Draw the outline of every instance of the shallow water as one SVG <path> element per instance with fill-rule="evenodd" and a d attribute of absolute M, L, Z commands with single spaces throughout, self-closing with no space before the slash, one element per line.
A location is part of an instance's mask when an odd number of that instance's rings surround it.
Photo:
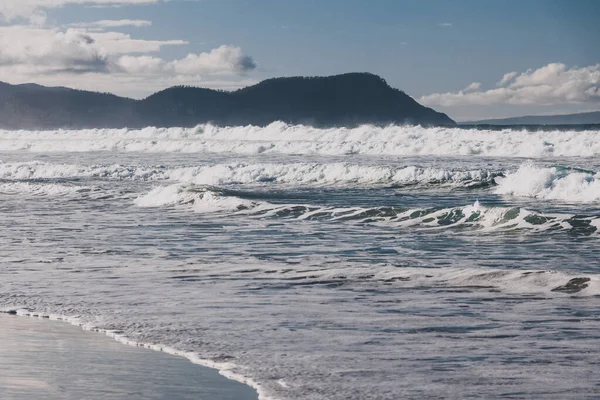
<path fill-rule="evenodd" d="M 146 399 L 185 400 L 225 400 L 256 399 L 256 393 L 245 385 L 226 379 L 214 370 L 191 364 L 185 359 L 135 347 L 123 346 L 111 339 L 54 321 L 0 315 L 0 397 L 4 400 L 72 400 L 91 399 L 122 400 Z"/>
<path fill-rule="evenodd" d="M 487 131 L 393 127 L 326 130 L 276 124 L 266 128 L 199 128 L 191 130 L 0 132 L 0 251 L 0 308 L 67 316 L 78 323 L 119 332 L 135 341 L 166 346 L 192 353 L 238 378 L 252 378 L 263 399 L 530 398 L 595 398 L 600 392 L 598 336 L 600 281 L 598 254 L 600 247 L 600 143 L 598 131 L 563 132 Z"/>

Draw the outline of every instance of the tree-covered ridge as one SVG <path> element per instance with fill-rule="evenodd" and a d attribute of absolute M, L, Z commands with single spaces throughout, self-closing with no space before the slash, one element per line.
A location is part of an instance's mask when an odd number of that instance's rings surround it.
<path fill-rule="evenodd" d="M 173 87 L 156 93 L 142 100 L 133 100 L 109 94 L 33 85 L 15 85 L 0 84 L 0 127 L 14 129 L 87 128 L 109 128 L 153 126 L 191 126 L 208 122 L 219 125 L 266 125 L 275 121 L 281 121 L 292 124 L 309 124 L 317 126 L 405 123 L 431 125 L 454 125 L 454 121 L 445 115 L 423 106 L 400 90 L 392 88 L 381 77 L 366 73 L 351 73 L 326 77 L 297 77 L 268 79 L 258 84 L 230 92 L 183 86 Z"/>

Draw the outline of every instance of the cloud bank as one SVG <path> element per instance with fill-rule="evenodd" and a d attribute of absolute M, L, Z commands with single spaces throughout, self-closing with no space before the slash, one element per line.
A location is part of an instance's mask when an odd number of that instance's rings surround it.
<path fill-rule="evenodd" d="M 244 54 L 241 48 L 228 45 L 224 45 L 209 52 L 194 54 L 189 54 L 184 58 L 171 61 L 166 61 L 160 58 L 148 56 L 124 56 L 120 57 L 117 63 L 118 67 L 121 72 L 134 74 L 162 74 L 185 75 L 195 75 L 242 74 L 256 68 L 256 64 L 252 58 Z"/>
<path fill-rule="evenodd" d="M 121 20 L 104 20 L 89 22 L 77 23 L 71 24 L 71 26 L 81 28 L 97 28 L 101 29 L 105 28 L 126 27 L 135 27 L 139 28 L 152 26 L 152 22 L 145 20 L 137 20 L 123 19 Z"/>
<path fill-rule="evenodd" d="M 70 29 L 63 32 L 55 30 L 16 26 L 14 27 L 0 27 L 0 67 L 4 68 L 3 75 L 9 75 L 11 67 L 22 71 L 29 70 L 33 73 L 45 73 L 68 72 L 76 73 L 95 72 L 107 72 L 109 65 L 108 55 L 105 49 L 96 46 L 95 40 L 88 34 Z"/>
<path fill-rule="evenodd" d="M 579 68 L 568 68 L 564 63 L 551 63 L 536 70 L 530 69 L 523 73 L 511 72 L 504 75 L 492 90 L 480 90 L 480 84 L 476 82 L 457 92 L 438 93 L 422 96 L 418 101 L 429 106 L 438 106 L 447 107 L 477 105 L 487 106 L 508 104 L 513 105 L 528 105 L 551 106 L 590 103 L 600 103 L 600 64 Z"/>
<path fill-rule="evenodd" d="M 169 60 L 156 55 L 164 46 L 185 46 L 189 42 L 182 40 L 153 40 L 135 39 L 125 33 L 83 28 L 48 28 L 30 25 L 0 26 L 0 77 L 14 83 L 34 82 L 47 85 L 76 87 L 81 89 L 113 92 L 141 98 L 153 91 L 175 85 L 201 85 L 207 87 L 231 89 L 256 82 L 247 78 L 247 74 L 257 67 L 256 62 L 239 47 L 231 45 L 223 45 L 205 52 L 189 53 L 183 58 Z M 95 26 L 131 26 L 128 20 L 107 23 L 100 21 Z"/>
<path fill-rule="evenodd" d="M 255 83 L 246 75 L 257 67 L 256 61 L 239 47 L 227 44 L 200 52 L 189 52 L 184 58 L 166 59 L 161 51 L 168 46 L 183 47 L 192 44 L 188 41 L 178 38 L 162 40 L 138 38 L 130 34 L 116 31 L 120 28 L 152 28 L 152 21 L 132 18 L 110 19 L 85 22 L 73 21 L 61 26 L 53 26 L 47 23 L 46 13 L 55 8 L 73 5 L 104 7 L 132 5 L 147 5 L 176 0 L 0 0 L 0 79 L 13 83 L 25 83 L 32 82 L 55 86 L 66 86 L 89 90 L 108 91 L 141 98 L 153 91 L 174 85 L 201 85 L 207 87 L 230 89 Z"/>
<path fill-rule="evenodd" d="M 93 72 L 124 74 L 216 75 L 243 74 L 256 68 L 256 62 L 238 47 L 230 45 L 223 45 L 208 52 L 190 53 L 184 58 L 168 61 L 161 58 L 147 55 L 137 56 L 133 54 L 158 52 L 163 46 L 184 45 L 189 42 L 178 40 L 169 40 L 163 41 L 132 39 L 130 35 L 116 32 L 91 32 L 70 28 L 64 31 L 54 28 L 42 28 L 27 26 L 0 27 L 0 67 L 16 67 L 33 70 L 37 73 L 52 73 L 71 70 L 78 73 Z"/>

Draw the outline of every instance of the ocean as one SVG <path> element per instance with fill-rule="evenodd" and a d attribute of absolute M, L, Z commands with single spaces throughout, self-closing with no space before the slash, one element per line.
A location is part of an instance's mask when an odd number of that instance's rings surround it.
<path fill-rule="evenodd" d="M 182 355 L 256 387 L 262 400 L 365 399 L 463 399 L 468 398 L 579 399 L 600 397 L 600 167 L 600 128 L 558 129 L 543 126 L 535 129 L 431 128 L 400 126 L 321 129 L 277 123 L 264 127 L 219 128 L 205 124 L 192 129 L 0 131 L 0 310 L 58 318 L 128 341 Z"/>

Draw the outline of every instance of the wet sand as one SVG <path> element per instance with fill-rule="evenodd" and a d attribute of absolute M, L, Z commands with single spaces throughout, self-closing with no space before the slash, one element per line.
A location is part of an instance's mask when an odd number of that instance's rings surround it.
<path fill-rule="evenodd" d="M 226 400 L 257 400 L 257 394 L 252 388 L 224 377 L 215 370 L 190 363 L 186 359 L 151 350 L 123 345 L 104 335 L 85 331 L 61 322 L 0 314 L 0 396 L 1 400 L 105 399 L 109 400 L 142 399 L 158 399 L 181 400 L 185 399 Z"/>

